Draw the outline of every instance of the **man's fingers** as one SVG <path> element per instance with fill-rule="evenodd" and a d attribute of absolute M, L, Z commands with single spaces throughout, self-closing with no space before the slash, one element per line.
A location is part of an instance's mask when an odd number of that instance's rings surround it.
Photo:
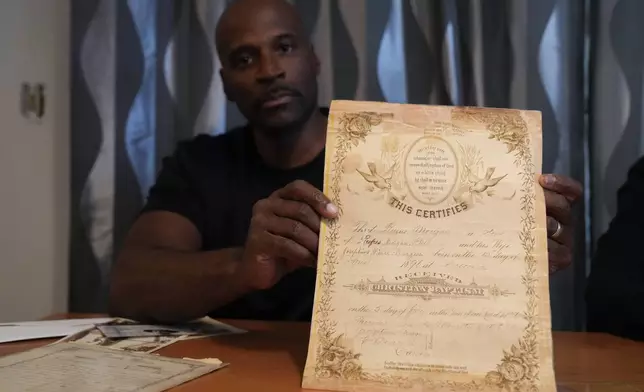
<path fill-rule="evenodd" d="M 562 224 L 566 225 L 571 223 L 571 206 L 569 201 L 562 195 L 552 191 L 546 190 L 544 192 L 546 208 L 547 215 L 553 217 Z"/>
<path fill-rule="evenodd" d="M 547 233 L 548 237 L 552 237 L 558 230 L 560 226 L 560 223 L 555 219 L 549 216 L 548 215 L 546 221 L 547 229 Z"/>
<path fill-rule="evenodd" d="M 560 244 L 550 238 L 548 241 L 548 249 L 549 269 L 551 274 L 563 269 L 569 266 L 572 262 L 572 254 L 570 250 L 567 246 Z"/>
<path fill-rule="evenodd" d="M 276 198 L 272 200 L 271 210 L 274 215 L 284 218 L 288 218 L 300 222 L 308 228 L 314 233 L 319 233 L 320 223 L 320 217 L 308 203 Z"/>
<path fill-rule="evenodd" d="M 545 174 L 540 177 L 540 184 L 546 189 L 561 194 L 571 202 L 574 202 L 580 198 L 583 194 L 583 189 L 580 183 L 567 176 L 552 174 Z"/>
<path fill-rule="evenodd" d="M 268 221 L 270 222 L 266 228 L 268 232 L 276 236 L 287 238 L 293 241 L 307 250 L 313 255 L 317 255 L 318 243 L 318 236 L 309 228 L 300 221 L 275 216 Z M 276 256 L 281 257 L 282 255 L 277 254 Z"/>
<path fill-rule="evenodd" d="M 548 238 L 552 239 L 560 244 L 570 247 L 572 246 L 572 234 L 569 226 L 562 225 L 554 218 L 548 215 L 547 220 L 547 232 Z M 561 230 L 558 229 L 561 227 Z"/>
<path fill-rule="evenodd" d="M 549 237 L 554 237 L 548 239 L 548 251 L 550 274 L 569 266 L 572 261 L 572 255 L 571 248 L 573 239 L 570 225 L 572 222 L 571 204 L 581 197 L 583 193 L 583 189 L 580 183 L 568 177 L 559 175 L 547 174 L 540 177 L 540 183 L 544 189 L 547 217 L 547 231 Z"/>
<path fill-rule="evenodd" d="M 302 266 L 311 266 L 315 265 L 315 256 L 303 246 L 289 238 L 280 236 L 265 231 L 263 246 L 267 249 L 270 249 L 270 254 L 274 255 L 276 258 L 284 260 L 286 267 L 289 271 Z"/>
<path fill-rule="evenodd" d="M 251 229 L 248 241 L 250 241 L 253 245 L 254 252 L 265 254 L 276 259 L 284 259 L 287 265 L 287 269 L 291 270 L 293 265 L 306 266 L 311 266 L 315 264 L 317 248 L 318 244 L 317 237 L 312 231 L 301 222 L 279 217 L 273 215 L 257 214 L 251 220 Z"/>
<path fill-rule="evenodd" d="M 317 213 L 326 218 L 335 218 L 338 213 L 338 208 L 319 190 L 307 182 L 300 180 L 298 180 L 291 183 L 285 187 L 277 191 L 277 196 L 284 199 L 304 202 L 310 205 Z"/>

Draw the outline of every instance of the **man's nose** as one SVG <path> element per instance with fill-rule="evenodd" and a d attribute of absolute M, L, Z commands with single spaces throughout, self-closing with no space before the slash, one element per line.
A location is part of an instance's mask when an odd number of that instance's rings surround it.
<path fill-rule="evenodd" d="M 274 81 L 276 79 L 282 78 L 286 75 L 282 66 L 281 67 L 281 62 L 277 55 L 273 53 L 266 53 L 262 55 L 256 76 L 257 81 L 261 83 L 265 83 Z"/>

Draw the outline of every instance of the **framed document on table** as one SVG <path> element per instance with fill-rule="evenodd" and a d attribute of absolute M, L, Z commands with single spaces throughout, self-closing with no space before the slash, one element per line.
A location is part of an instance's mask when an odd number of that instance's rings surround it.
<path fill-rule="evenodd" d="M 343 391 L 381 391 L 396 390 L 423 391 L 555 391 L 548 281 L 547 242 L 544 194 L 537 180 L 541 170 L 542 136 L 539 111 L 410 105 L 369 102 L 333 101 L 329 115 L 324 186 L 324 192 L 340 209 L 340 217 L 321 224 L 317 282 L 309 350 L 303 377 L 303 388 Z"/>

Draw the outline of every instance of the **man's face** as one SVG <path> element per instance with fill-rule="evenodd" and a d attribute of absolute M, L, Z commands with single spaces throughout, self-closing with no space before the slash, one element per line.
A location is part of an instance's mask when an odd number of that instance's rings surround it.
<path fill-rule="evenodd" d="M 221 75 L 228 98 L 236 104 L 244 116 L 253 124 L 266 129 L 278 129 L 298 125 L 308 118 L 316 106 L 317 98 L 317 83 L 316 79 L 319 69 L 319 63 L 307 39 L 303 37 L 297 22 L 275 10 L 268 7 L 262 7 L 249 12 L 248 17 L 243 20 L 229 21 L 223 33 L 224 37 L 220 51 L 222 66 Z"/>

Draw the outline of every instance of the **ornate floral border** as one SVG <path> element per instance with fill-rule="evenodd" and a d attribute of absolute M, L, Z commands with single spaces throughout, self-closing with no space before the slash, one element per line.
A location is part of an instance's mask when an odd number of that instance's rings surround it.
<path fill-rule="evenodd" d="M 507 145 L 507 152 L 514 154 L 515 164 L 521 167 L 521 208 L 524 213 L 521 222 L 522 228 L 519 235 L 525 255 L 525 268 L 522 281 L 529 299 L 524 314 L 527 323 L 522 338 L 508 349 L 504 354 L 496 368 L 488 373 L 484 381 L 460 382 L 442 381 L 370 373 L 362 369 L 359 355 L 343 343 L 343 336 L 336 332 L 337 323 L 330 318 L 338 257 L 337 244 L 340 226 L 337 220 L 328 222 L 325 239 L 326 247 L 324 267 L 320 279 L 320 295 L 315 318 L 319 339 L 315 363 L 315 377 L 319 379 L 331 378 L 352 381 L 362 380 L 404 388 L 420 383 L 430 386 L 472 391 L 492 388 L 505 391 L 538 391 L 539 379 L 538 311 L 537 276 L 536 277 L 537 260 L 534 255 L 536 240 L 533 233 L 536 226 L 534 215 L 536 197 L 535 190 L 533 158 L 527 124 L 519 112 L 514 110 L 479 111 L 468 108 L 452 108 L 452 119 L 474 121 L 485 125 L 491 139 L 495 139 Z M 335 152 L 331 160 L 330 197 L 343 212 L 340 197 L 343 162 L 350 150 L 366 140 L 373 127 L 382 123 L 383 115 L 373 112 L 342 113 L 338 120 L 339 130 Z"/>

